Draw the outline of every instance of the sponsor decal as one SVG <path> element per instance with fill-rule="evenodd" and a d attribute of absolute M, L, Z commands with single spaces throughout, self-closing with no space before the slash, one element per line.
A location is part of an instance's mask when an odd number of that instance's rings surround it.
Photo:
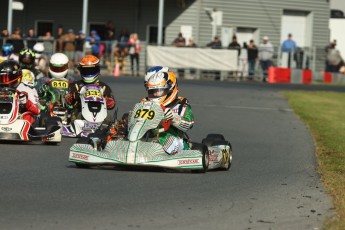
<path fill-rule="evenodd" d="M 218 155 L 213 155 L 215 156 L 209 156 L 209 160 L 212 161 L 218 161 Z"/>
<path fill-rule="evenodd" d="M 178 160 L 178 165 L 182 165 L 195 164 L 199 164 L 199 159 L 187 159 L 185 160 Z"/>
<path fill-rule="evenodd" d="M 82 160 L 86 160 L 87 161 L 89 157 L 89 156 L 78 153 L 73 153 L 72 158 L 81 159 Z"/>
<path fill-rule="evenodd" d="M 0 119 L 8 119 L 8 116 L 6 115 L 2 115 L 1 117 L 0 115 Z"/>
<path fill-rule="evenodd" d="M 0 129 L 6 132 L 8 132 L 12 130 L 12 128 L 8 127 L 3 127 Z"/>

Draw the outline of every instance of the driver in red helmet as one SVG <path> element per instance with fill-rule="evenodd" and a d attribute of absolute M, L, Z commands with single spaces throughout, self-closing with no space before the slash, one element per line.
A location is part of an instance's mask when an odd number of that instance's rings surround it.
<path fill-rule="evenodd" d="M 40 108 L 38 101 L 38 95 L 36 90 L 34 86 L 35 82 L 35 76 L 31 71 L 27 70 L 22 70 L 18 62 L 13 60 L 6 60 L 0 64 L 0 87 L 7 87 L 12 89 L 16 89 L 19 96 L 20 109 L 20 113 L 22 114 L 23 119 L 28 121 L 32 125 L 35 121 L 36 116 L 40 113 Z"/>
<path fill-rule="evenodd" d="M 183 141 L 184 133 L 191 129 L 194 123 L 194 118 L 192 110 L 190 105 L 187 99 L 183 97 L 178 97 L 178 89 L 176 77 L 174 73 L 169 71 L 170 72 L 158 72 L 148 78 L 146 88 L 149 96 L 141 100 L 142 102 L 147 101 L 151 101 L 164 106 L 165 108 L 164 112 L 166 120 L 171 120 L 171 125 L 169 129 L 165 132 L 161 134 L 158 140 L 161 145 L 166 152 L 171 155 L 175 154 L 185 149 L 189 149 L 188 145 Z"/>

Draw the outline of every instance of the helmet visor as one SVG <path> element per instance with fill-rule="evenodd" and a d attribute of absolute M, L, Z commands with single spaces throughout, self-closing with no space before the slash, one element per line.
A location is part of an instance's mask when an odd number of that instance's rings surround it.
<path fill-rule="evenodd" d="M 100 73 L 100 66 L 93 66 L 87 67 L 83 66 L 79 68 L 80 73 L 84 78 L 88 78 L 88 77 L 92 78 L 96 76 Z"/>
<path fill-rule="evenodd" d="M 49 67 L 52 72 L 58 73 L 66 71 L 68 68 L 68 64 L 61 65 L 57 65 L 49 64 Z"/>
<path fill-rule="evenodd" d="M 168 88 L 156 88 L 152 89 L 149 89 L 148 92 L 148 97 L 151 98 L 158 98 L 164 96 L 168 94 L 169 90 Z"/>
<path fill-rule="evenodd" d="M 0 84 L 10 84 L 16 81 L 18 81 L 19 77 L 19 76 L 14 75 L 6 73 L 1 73 L 0 76 Z"/>

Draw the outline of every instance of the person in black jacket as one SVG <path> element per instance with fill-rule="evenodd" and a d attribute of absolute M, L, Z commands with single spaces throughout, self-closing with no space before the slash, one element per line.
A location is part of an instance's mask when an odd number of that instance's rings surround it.
<path fill-rule="evenodd" d="M 247 47 L 248 61 L 248 79 L 251 80 L 253 79 L 255 72 L 255 68 L 256 62 L 258 58 L 258 51 L 257 47 L 254 42 L 254 40 L 250 40 L 250 41 Z"/>

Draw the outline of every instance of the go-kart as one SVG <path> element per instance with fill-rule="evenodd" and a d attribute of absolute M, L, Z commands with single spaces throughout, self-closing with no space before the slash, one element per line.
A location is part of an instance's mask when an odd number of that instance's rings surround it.
<path fill-rule="evenodd" d="M 39 141 L 50 144 L 56 144 L 61 142 L 61 129 L 59 125 L 59 120 L 54 118 L 48 119 L 45 127 L 34 127 L 27 121 L 23 119 L 20 113 L 20 106 L 18 98 L 18 93 L 14 89 L 6 88 L 2 88 L 0 91 L 0 140 L 5 141 L 22 141 L 26 142 L 33 141 Z"/>
<path fill-rule="evenodd" d="M 90 133 L 94 133 L 98 129 L 101 127 L 107 115 L 106 99 L 103 96 L 103 91 L 101 87 L 93 84 L 89 84 L 82 87 L 79 93 L 81 104 L 81 117 L 73 121 L 73 123 L 69 124 L 62 125 L 62 135 L 68 137 L 87 137 Z"/>
<path fill-rule="evenodd" d="M 189 170 L 197 172 L 205 172 L 212 169 L 222 169 L 227 170 L 230 168 L 232 160 L 232 149 L 230 144 L 221 134 L 210 134 L 200 143 L 191 142 L 189 138 L 184 138 L 188 148 L 181 151 L 173 155 L 166 154 L 158 140 L 160 134 L 168 130 L 171 122 L 164 120 L 164 112 L 161 106 L 151 102 L 142 102 L 137 104 L 129 115 L 128 126 L 128 134 L 125 138 L 121 138 L 105 142 L 104 140 L 106 135 L 90 135 L 86 137 L 78 139 L 76 143 L 70 148 L 69 161 L 75 163 L 77 167 L 87 168 L 93 166 L 113 165 L 142 166 L 159 167 L 169 169 L 174 169 Z"/>

